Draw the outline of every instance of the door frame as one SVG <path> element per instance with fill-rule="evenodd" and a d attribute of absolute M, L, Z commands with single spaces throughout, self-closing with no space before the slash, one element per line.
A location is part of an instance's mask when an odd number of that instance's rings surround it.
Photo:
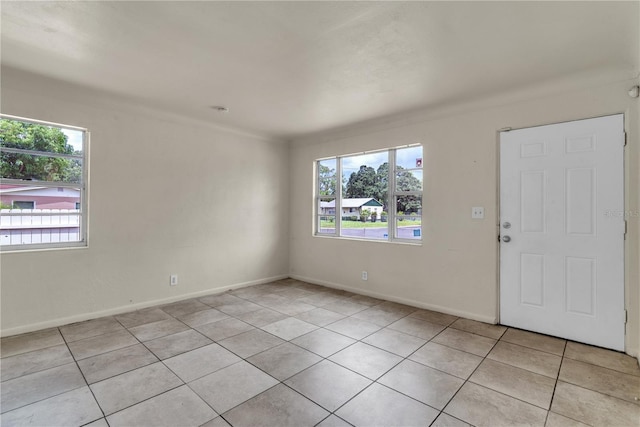
<path fill-rule="evenodd" d="M 497 324 L 501 324 L 501 304 L 500 297 L 502 281 L 501 280 L 501 247 L 500 243 L 501 231 L 500 221 L 501 215 L 501 152 L 500 141 L 501 133 L 519 130 L 567 123 L 579 121 L 619 115 L 623 115 L 623 132 L 628 136 L 628 120 L 626 111 L 621 111 L 598 115 L 526 126 L 516 127 L 504 127 L 496 130 L 496 139 L 495 143 L 496 157 L 496 214 L 494 223 L 496 240 L 496 271 L 497 285 L 495 289 L 496 305 L 496 314 Z M 625 230 L 623 250 L 623 292 L 624 298 L 623 305 L 627 315 L 627 320 L 624 325 L 625 330 L 624 351 L 628 352 L 627 331 L 629 307 L 629 279 L 628 268 L 629 264 L 627 259 L 629 252 L 627 236 L 629 232 Z M 625 213 L 629 208 L 629 186 L 627 183 L 629 178 L 629 169 L 627 163 L 627 142 L 623 149 L 623 199 Z"/>

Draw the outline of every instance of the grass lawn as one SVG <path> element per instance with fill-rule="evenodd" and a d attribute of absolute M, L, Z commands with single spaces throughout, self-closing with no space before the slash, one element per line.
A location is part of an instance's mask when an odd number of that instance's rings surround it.
<path fill-rule="evenodd" d="M 378 221 L 374 223 L 372 222 L 348 221 L 342 221 L 341 226 L 344 229 L 350 229 L 373 228 L 386 228 L 389 222 L 382 222 Z M 421 220 L 409 220 L 405 219 L 405 220 L 397 222 L 399 227 L 410 226 L 421 226 Z M 334 228 L 335 226 L 333 222 L 323 220 L 321 223 L 321 228 Z"/>

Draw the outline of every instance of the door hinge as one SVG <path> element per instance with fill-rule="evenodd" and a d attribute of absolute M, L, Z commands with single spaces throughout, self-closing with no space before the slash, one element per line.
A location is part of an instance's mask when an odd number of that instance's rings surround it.
<path fill-rule="evenodd" d="M 626 240 L 627 231 L 628 227 L 628 223 L 627 220 L 623 220 L 623 233 L 625 237 Z"/>
<path fill-rule="evenodd" d="M 624 324 L 627 324 L 628 318 L 628 313 L 626 309 L 625 309 L 623 314 Z"/>
<path fill-rule="evenodd" d="M 622 137 L 622 144 L 623 146 L 627 146 L 627 133 L 625 132 L 623 132 Z"/>

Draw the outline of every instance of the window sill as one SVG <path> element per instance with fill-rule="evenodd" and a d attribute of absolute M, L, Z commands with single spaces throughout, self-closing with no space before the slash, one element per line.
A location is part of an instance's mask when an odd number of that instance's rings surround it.
<path fill-rule="evenodd" d="M 88 244 L 84 243 L 80 243 L 76 245 L 60 246 L 39 247 L 9 248 L 0 247 L 0 253 L 4 255 L 7 254 L 15 254 L 26 253 L 43 252 L 54 251 L 77 250 L 88 249 Z"/>
<path fill-rule="evenodd" d="M 351 241 L 368 242 L 386 244 L 394 244 L 410 246 L 416 246 L 418 247 L 423 246 L 422 240 L 418 242 L 406 240 L 393 240 L 371 239 L 367 239 L 354 237 L 338 236 L 333 236 L 317 234 L 314 234 L 311 236 L 323 239 L 342 240 Z"/>

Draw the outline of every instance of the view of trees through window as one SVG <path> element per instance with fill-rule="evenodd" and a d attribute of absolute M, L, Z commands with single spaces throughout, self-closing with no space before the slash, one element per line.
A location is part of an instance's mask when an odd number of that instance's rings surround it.
<path fill-rule="evenodd" d="M 23 180 L 54 181 L 80 183 L 82 176 L 82 146 L 76 148 L 68 142 L 68 136 L 59 128 L 24 122 L 15 120 L 0 119 L 0 142 L 2 149 L 0 156 L 0 171 L 2 178 L 7 178 Z M 75 155 L 77 158 L 54 157 L 46 156 L 47 153 L 65 154 L 71 156 Z M 6 149 L 28 150 L 33 153 L 12 152 Z"/>
<path fill-rule="evenodd" d="M 339 220 L 339 236 L 373 239 L 390 240 L 390 231 L 394 239 L 421 239 L 422 232 L 422 146 L 411 147 L 322 160 L 317 162 L 317 206 L 318 222 L 316 226 L 317 233 L 321 235 L 338 235 L 336 224 Z"/>
<path fill-rule="evenodd" d="M 45 244 L 65 242 L 78 242 L 83 240 L 82 225 L 82 203 L 84 191 L 84 146 L 85 134 L 83 130 L 3 116 L 0 121 L 0 206 L 2 213 L 0 224 L 0 245 L 15 247 L 31 244 Z"/>

